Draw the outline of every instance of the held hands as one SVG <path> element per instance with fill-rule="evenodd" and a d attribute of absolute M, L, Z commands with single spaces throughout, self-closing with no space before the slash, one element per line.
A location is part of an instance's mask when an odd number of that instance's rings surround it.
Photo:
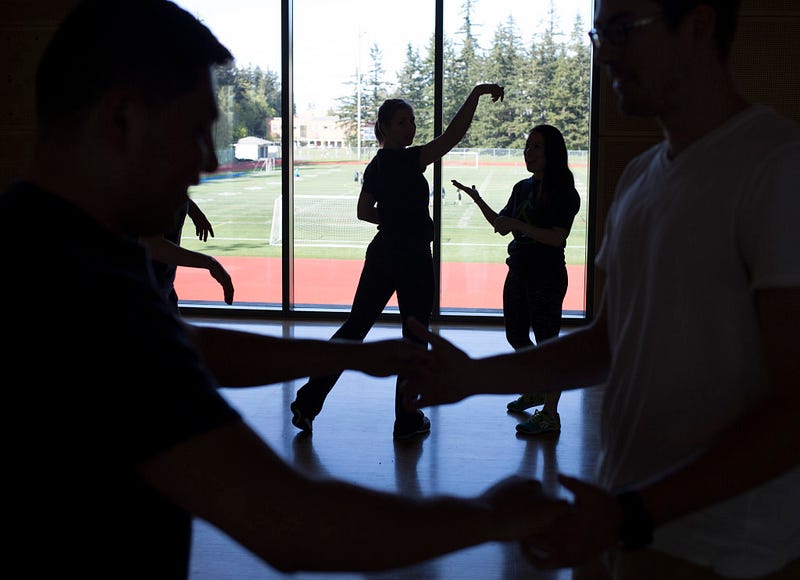
<path fill-rule="evenodd" d="M 474 393 L 465 388 L 474 376 L 471 370 L 474 361 L 465 353 L 445 339 L 431 332 L 417 320 L 410 318 L 407 322 L 407 327 L 418 339 L 430 343 L 428 366 L 425 373 L 409 374 L 409 379 L 404 388 L 404 403 L 407 408 L 419 408 L 428 406 L 455 403 Z"/>
<path fill-rule="evenodd" d="M 482 95 L 487 94 L 491 95 L 492 102 L 496 102 L 498 99 L 502 102 L 504 99 L 504 87 L 498 85 L 493 83 L 477 84 L 473 89 L 473 94 L 479 97 Z"/>
<path fill-rule="evenodd" d="M 574 478 L 562 475 L 558 477 L 561 484 L 574 494 L 574 500 L 570 509 L 563 511 L 546 529 L 532 534 L 520 543 L 522 551 L 528 560 L 539 569 L 551 569 L 576 566 L 593 558 L 614 545 L 619 537 L 622 516 L 620 504 L 613 495 L 598 487 Z"/>
<path fill-rule="evenodd" d="M 569 510 L 569 502 L 546 496 L 539 481 L 514 475 L 497 482 L 481 494 L 480 499 L 489 505 L 493 512 L 492 523 L 497 525 L 498 541 L 515 541 L 538 533 L 546 534 L 552 522 Z"/>
<path fill-rule="evenodd" d="M 382 377 L 397 374 L 408 378 L 414 382 L 425 382 L 429 381 L 432 356 L 426 347 L 404 339 L 396 339 L 363 343 L 358 346 L 363 351 L 358 354 L 359 365 L 356 369 L 372 376 Z"/>

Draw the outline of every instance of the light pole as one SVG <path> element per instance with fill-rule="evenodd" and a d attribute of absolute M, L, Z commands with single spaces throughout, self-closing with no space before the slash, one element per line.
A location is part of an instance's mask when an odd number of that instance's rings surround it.
<path fill-rule="evenodd" d="M 360 64 L 361 59 L 360 44 L 360 39 L 362 34 L 359 27 L 357 34 L 357 75 L 356 73 L 357 81 L 357 159 L 360 163 L 361 157 L 362 138 L 361 123 L 361 94 L 362 88 Z"/>

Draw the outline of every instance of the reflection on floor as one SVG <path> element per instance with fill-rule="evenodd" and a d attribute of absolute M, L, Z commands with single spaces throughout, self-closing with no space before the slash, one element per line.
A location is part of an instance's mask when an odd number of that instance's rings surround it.
<path fill-rule="evenodd" d="M 282 457 L 308 473 L 331 476 L 373 488 L 412 495 L 450 494 L 468 496 L 478 493 L 502 477 L 516 473 L 537 477 L 548 490 L 567 496 L 555 480 L 558 472 L 584 478 L 591 477 L 597 454 L 597 421 L 602 393 L 597 389 L 564 392 L 559 405 L 562 433 L 526 438 L 516 434 L 514 426 L 528 414 L 508 414 L 504 406 L 513 396 L 480 395 L 453 405 L 425 410 L 432 422 L 432 433 L 415 442 L 397 443 L 392 439 L 394 378 L 375 378 L 354 372 L 345 372 L 329 396 L 324 409 L 315 421 L 312 436 L 302 435 L 290 422 L 289 406 L 303 380 L 246 390 L 224 390 L 224 395 Z M 568 580 L 569 571 L 541 572 L 529 565 L 514 545 L 487 544 L 405 568 L 370 574 L 283 574 L 271 568 L 204 522 L 195 523 L 190 580 L 251 579 L 271 580 L 280 578 L 342 580 L 366 579 L 383 580 L 507 580 L 523 579 Z M 509 350 L 501 327 L 446 326 L 433 328 L 473 356 L 485 356 Z M 246 322 L 194 318 L 194 322 L 247 329 L 275 336 L 328 339 L 337 327 L 329 323 L 264 321 Z M 393 324 L 380 324 L 373 329 L 366 340 L 399 337 L 399 328 Z"/>

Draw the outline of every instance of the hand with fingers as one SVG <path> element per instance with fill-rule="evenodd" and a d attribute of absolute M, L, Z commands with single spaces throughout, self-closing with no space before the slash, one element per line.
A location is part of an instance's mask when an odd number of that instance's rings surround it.
<path fill-rule="evenodd" d="M 551 497 L 545 494 L 539 481 L 517 475 L 513 475 L 495 483 L 481 494 L 480 499 L 489 505 L 494 512 L 500 535 L 497 539 L 501 541 L 514 541 L 535 533 L 546 533 L 554 521 L 570 509 L 569 503 L 563 500 Z"/>
<path fill-rule="evenodd" d="M 456 188 L 464 192 L 474 201 L 480 198 L 480 194 L 475 187 L 475 184 L 469 187 L 461 183 L 455 179 L 452 179 L 451 182 Z"/>
<path fill-rule="evenodd" d="M 479 95 L 490 94 L 492 102 L 495 102 L 499 100 L 502 102 L 504 99 L 504 87 L 501 86 L 495 83 L 486 83 L 477 85 L 473 90 Z"/>
<path fill-rule="evenodd" d="M 407 320 L 408 329 L 419 339 L 430 344 L 430 368 L 425 375 L 410 376 L 405 388 L 405 397 L 407 405 L 417 408 L 436 405 L 455 403 L 473 394 L 468 388 L 462 388 L 469 385 L 473 360 L 467 354 L 445 339 L 429 330 L 416 319 Z"/>
<path fill-rule="evenodd" d="M 552 569 L 576 566 L 592 559 L 618 542 L 622 521 L 621 506 L 614 495 L 598 487 L 571 477 L 560 475 L 558 481 L 574 495 L 570 509 L 563 512 L 543 532 L 533 534 L 521 542 L 520 546 L 527 559 L 539 569 Z"/>
<path fill-rule="evenodd" d="M 204 213 L 195 202 L 190 199 L 188 203 L 188 209 L 187 213 L 195 227 L 195 233 L 198 239 L 205 242 L 210 234 L 213 239 L 214 233 L 212 225 L 210 221 Z"/>

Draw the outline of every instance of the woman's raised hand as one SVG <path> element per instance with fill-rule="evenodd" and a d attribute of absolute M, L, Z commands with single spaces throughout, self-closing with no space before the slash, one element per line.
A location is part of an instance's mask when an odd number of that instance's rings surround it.
<path fill-rule="evenodd" d="M 499 98 L 500 102 L 504 100 L 504 87 L 494 83 L 486 83 L 477 85 L 474 90 L 478 92 L 478 95 L 487 94 L 491 94 L 492 102 L 496 102 Z"/>

